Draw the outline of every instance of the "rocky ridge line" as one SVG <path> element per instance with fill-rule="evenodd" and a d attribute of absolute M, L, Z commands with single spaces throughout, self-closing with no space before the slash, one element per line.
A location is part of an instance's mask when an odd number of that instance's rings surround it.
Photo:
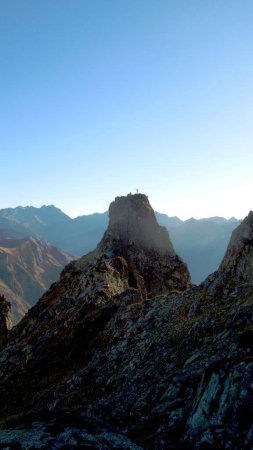
<path fill-rule="evenodd" d="M 217 271 L 210 275 L 203 284 L 208 294 L 214 295 L 220 297 L 225 297 L 241 295 L 242 293 L 252 289 L 253 285 L 253 213 L 251 210 L 248 215 L 237 228 L 233 231 L 227 250 L 221 263 Z"/>

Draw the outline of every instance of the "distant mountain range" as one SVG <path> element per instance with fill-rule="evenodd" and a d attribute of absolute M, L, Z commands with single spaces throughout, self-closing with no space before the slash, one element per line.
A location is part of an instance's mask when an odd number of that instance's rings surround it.
<path fill-rule="evenodd" d="M 27 308 L 34 304 L 43 293 L 58 276 L 63 267 L 73 258 L 69 254 L 81 256 L 93 250 L 101 239 L 108 225 L 108 212 L 81 216 L 72 219 L 55 206 L 51 205 L 38 208 L 32 206 L 0 209 L 0 284 L 1 290 L 13 304 L 14 317 L 16 321 L 26 312 Z M 229 220 L 222 217 L 214 217 L 197 220 L 193 218 L 185 221 L 156 212 L 158 223 L 168 229 L 175 250 L 187 264 L 193 283 L 198 284 L 217 269 L 226 249 L 232 231 L 241 222 L 233 217 Z"/>
<path fill-rule="evenodd" d="M 192 218 L 183 222 L 177 227 L 168 228 L 172 242 L 176 251 L 183 259 L 187 263 L 193 283 L 198 284 L 202 282 L 209 274 L 217 270 L 226 250 L 232 231 L 240 224 L 239 220 L 233 219 L 227 220 L 223 218 L 215 218 L 197 220 Z"/>
<path fill-rule="evenodd" d="M 38 208 L 32 206 L 11 208 L 0 210 L 0 239 L 28 237 L 32 235 L 50 243 L 56 247 L 74 255 L 81 256 L 94 249 L 102 237 L 108 225 L 108 212 L 81 216 L 72 219 L 55 206 L 51 205 Z M 217 269 L 226 249 L 232 230 L 238 226 L 241 221 L 234 218 L 228 220 L 222 217 L 214 217 L 197 220 L 193 218 L 183 221 L 177 217 L 172 217 L 156 212 L 158 223 L 168 229 L 173 244 L 176 251 L 187 264 L 190 271 L 193 283 L 199 284 L 212 272 Z"/>
<path fill-rule="evenodd" d="M 39 209 L 32 206 L 11 208 L 0 210 L 0 238 L 2 234 L 8 237 L 7 229 L 9 229 L 9 234 L 13 237 L 26 237 L 31 235 L 36 236 L 67 252 L 80 256 L 90 251 L 95 247 L 102 237 L 107 226 L 108 222 L 108 213 L 85 215 L 73 219 L 51 204 L 50 206 L 43 206 Z M 4 220 L 2 228 L 1 220 Z"/>
<path fill-rule="evenodd" d="M 11 302 L 14 322 L 20 320 L 29 308 L 34 305 L 41 296 L 49 287 L 53 282 L 57 280 L 64 266 L 72 260 L 74 257 L 60 250 L 53 246 L 33 237 L 28 237 L 21 239 L 6 239 L 0 241 L 0 293 L 5 295 L 6 299 Z"/>

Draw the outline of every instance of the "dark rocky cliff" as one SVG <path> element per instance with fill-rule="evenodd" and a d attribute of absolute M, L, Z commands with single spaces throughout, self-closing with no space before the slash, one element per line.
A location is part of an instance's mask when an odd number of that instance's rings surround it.
<path fill-rule="evenodd" d="M 0 343 L 2 343 L 6 338 L 8 334 L 8 332 L 11 328 L 12 327 L 11 314 L 11 306 L 9 302 L 5 299 L 4 295 L 0 294 Z"/>
<path fill-rule="evenodd" d="M 208 293 L 221 297 L 239 296 L 252 290 L 253 284 L 253 213 L 251 210 L 248 215 L 237 228 L 233 231 L 227 250 L 218 270 L 208 277 L 204 284 Z"/>

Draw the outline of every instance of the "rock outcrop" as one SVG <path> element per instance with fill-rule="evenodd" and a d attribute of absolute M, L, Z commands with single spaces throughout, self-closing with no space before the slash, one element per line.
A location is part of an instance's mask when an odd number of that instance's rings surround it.
<path fill-rule="evenodd" d="M 110 205 L 109 212 L 109 226 L 101 242 L 98 247 L 98 250 L 102 256 L 112 256 L 112 265 L 114 265 L 113 258 L 123 258 L 125 267 L 127 267 L 127 271 L 126 275 L 129 288 L 137 288 L 142 293 L 143 297 L 151 297 L 158 294 L 166 293 L 172 290 L 183 290 L 189 286 L 190 280 L 190 276 L 185 264 L 182 261 L 175 253 L 166 228 L 158 225 L 154 212 L 146 196 L 142 194 L 137 194 L 133 195 L 130 194 L 126 197 L 117 197 L 114 202 Z"/>
<path fill-rule="evenodd" d="M 209 276 L 204 283 L 207 293 L 211 294 L 211 295 L 228 297 L 232 295 L 232 297 L 239 296 L 244 292 L 252 289 L 253 285 L 253 213 L 251 210 L 248 215 L 237 228 L 233 231 L 227 250 L 218 270 Z"/>

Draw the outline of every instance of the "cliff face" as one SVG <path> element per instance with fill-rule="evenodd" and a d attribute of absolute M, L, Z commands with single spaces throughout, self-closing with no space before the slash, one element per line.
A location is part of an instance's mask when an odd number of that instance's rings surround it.
<path fill-rule="evenodd" d="M 204 283 L 208 293 L 212 294 L 212 295 L 228 297 L 232 294 L 232 296 L 241 295 L 244 291 L 246 292 L 253 287 L 253 213 L 251 210 L 248 215 L 237 228 L 233 231 L 227 250 L 218 270 L 209 276 Z"/>
<path fill-rule="evenodd" d="M 142 194 L 138 194 L 132 195 L 130 194 L 126 197 L 116 197 L 115 201 L 109 206 L 109 227 L 105 234 L 102 244 L 105 246 L 113 247 L 116 242 L 122 243 L 122 247 L 117 250 L 123 251 L 132 245 L 137 249 L 145 251 L 153 251 L 163 254 L 167 254 L 172 257 L 175 256 L 175 253 L 165 227 L 162 227 L 158 225 L 154 212 L 146 196 Z"/>
<path fill-rule="evenodd" d="M 98 248 L 101 254 L 110 255 L 114 258 L 120 257 L 124 259 L 128 270 L 127 276 L 128 280 L 128 287 L 133 288 L 138 288 L 144 297 L 149 297 L 173 290 L 183 290 L 190 284 L 190 276 L 185 264 L 181 260 L 175 253 L 167 231 L 165 228 L 158 225 L 154 212 L 146 196 L 142 194 L 130 195 L 126 197 L 117 197 L 114 202 L 110 205 L 109 212 L 109 226 Z"/>
<path fill-rule="evenodd" d="M 23 442 L 30 442 L 37 448 L 47 448 L 48 442 L 56 448 L 65 448 L 124 449 L 220 449 L 249 450 L 253 447 L 253 418 L 252 386 L 253 368 L 252 339 L 253 289 L 244 292 L 230 301 L 210 295 L 204 290 L 189 285 L 189 277 L 186 267 L 175 254 L 167 234 L 154 220 L 153 212 L 145 195 L 135 195 L 116 199 L 111 206 L 109 227 L 97 249 L 64 269 L 60 278 L 13 330 L 0 354 L 0 415 L 3 420 L 0 436 L 5 444 L 17 444 L 16 433 L 21 433 Z M 22 413 L 11 420 L 5 417 Z M 42 441 L 37 445 L 36 441 L 39 435 Z M 36 439 L 30 437 L 35 432 Z"/>

